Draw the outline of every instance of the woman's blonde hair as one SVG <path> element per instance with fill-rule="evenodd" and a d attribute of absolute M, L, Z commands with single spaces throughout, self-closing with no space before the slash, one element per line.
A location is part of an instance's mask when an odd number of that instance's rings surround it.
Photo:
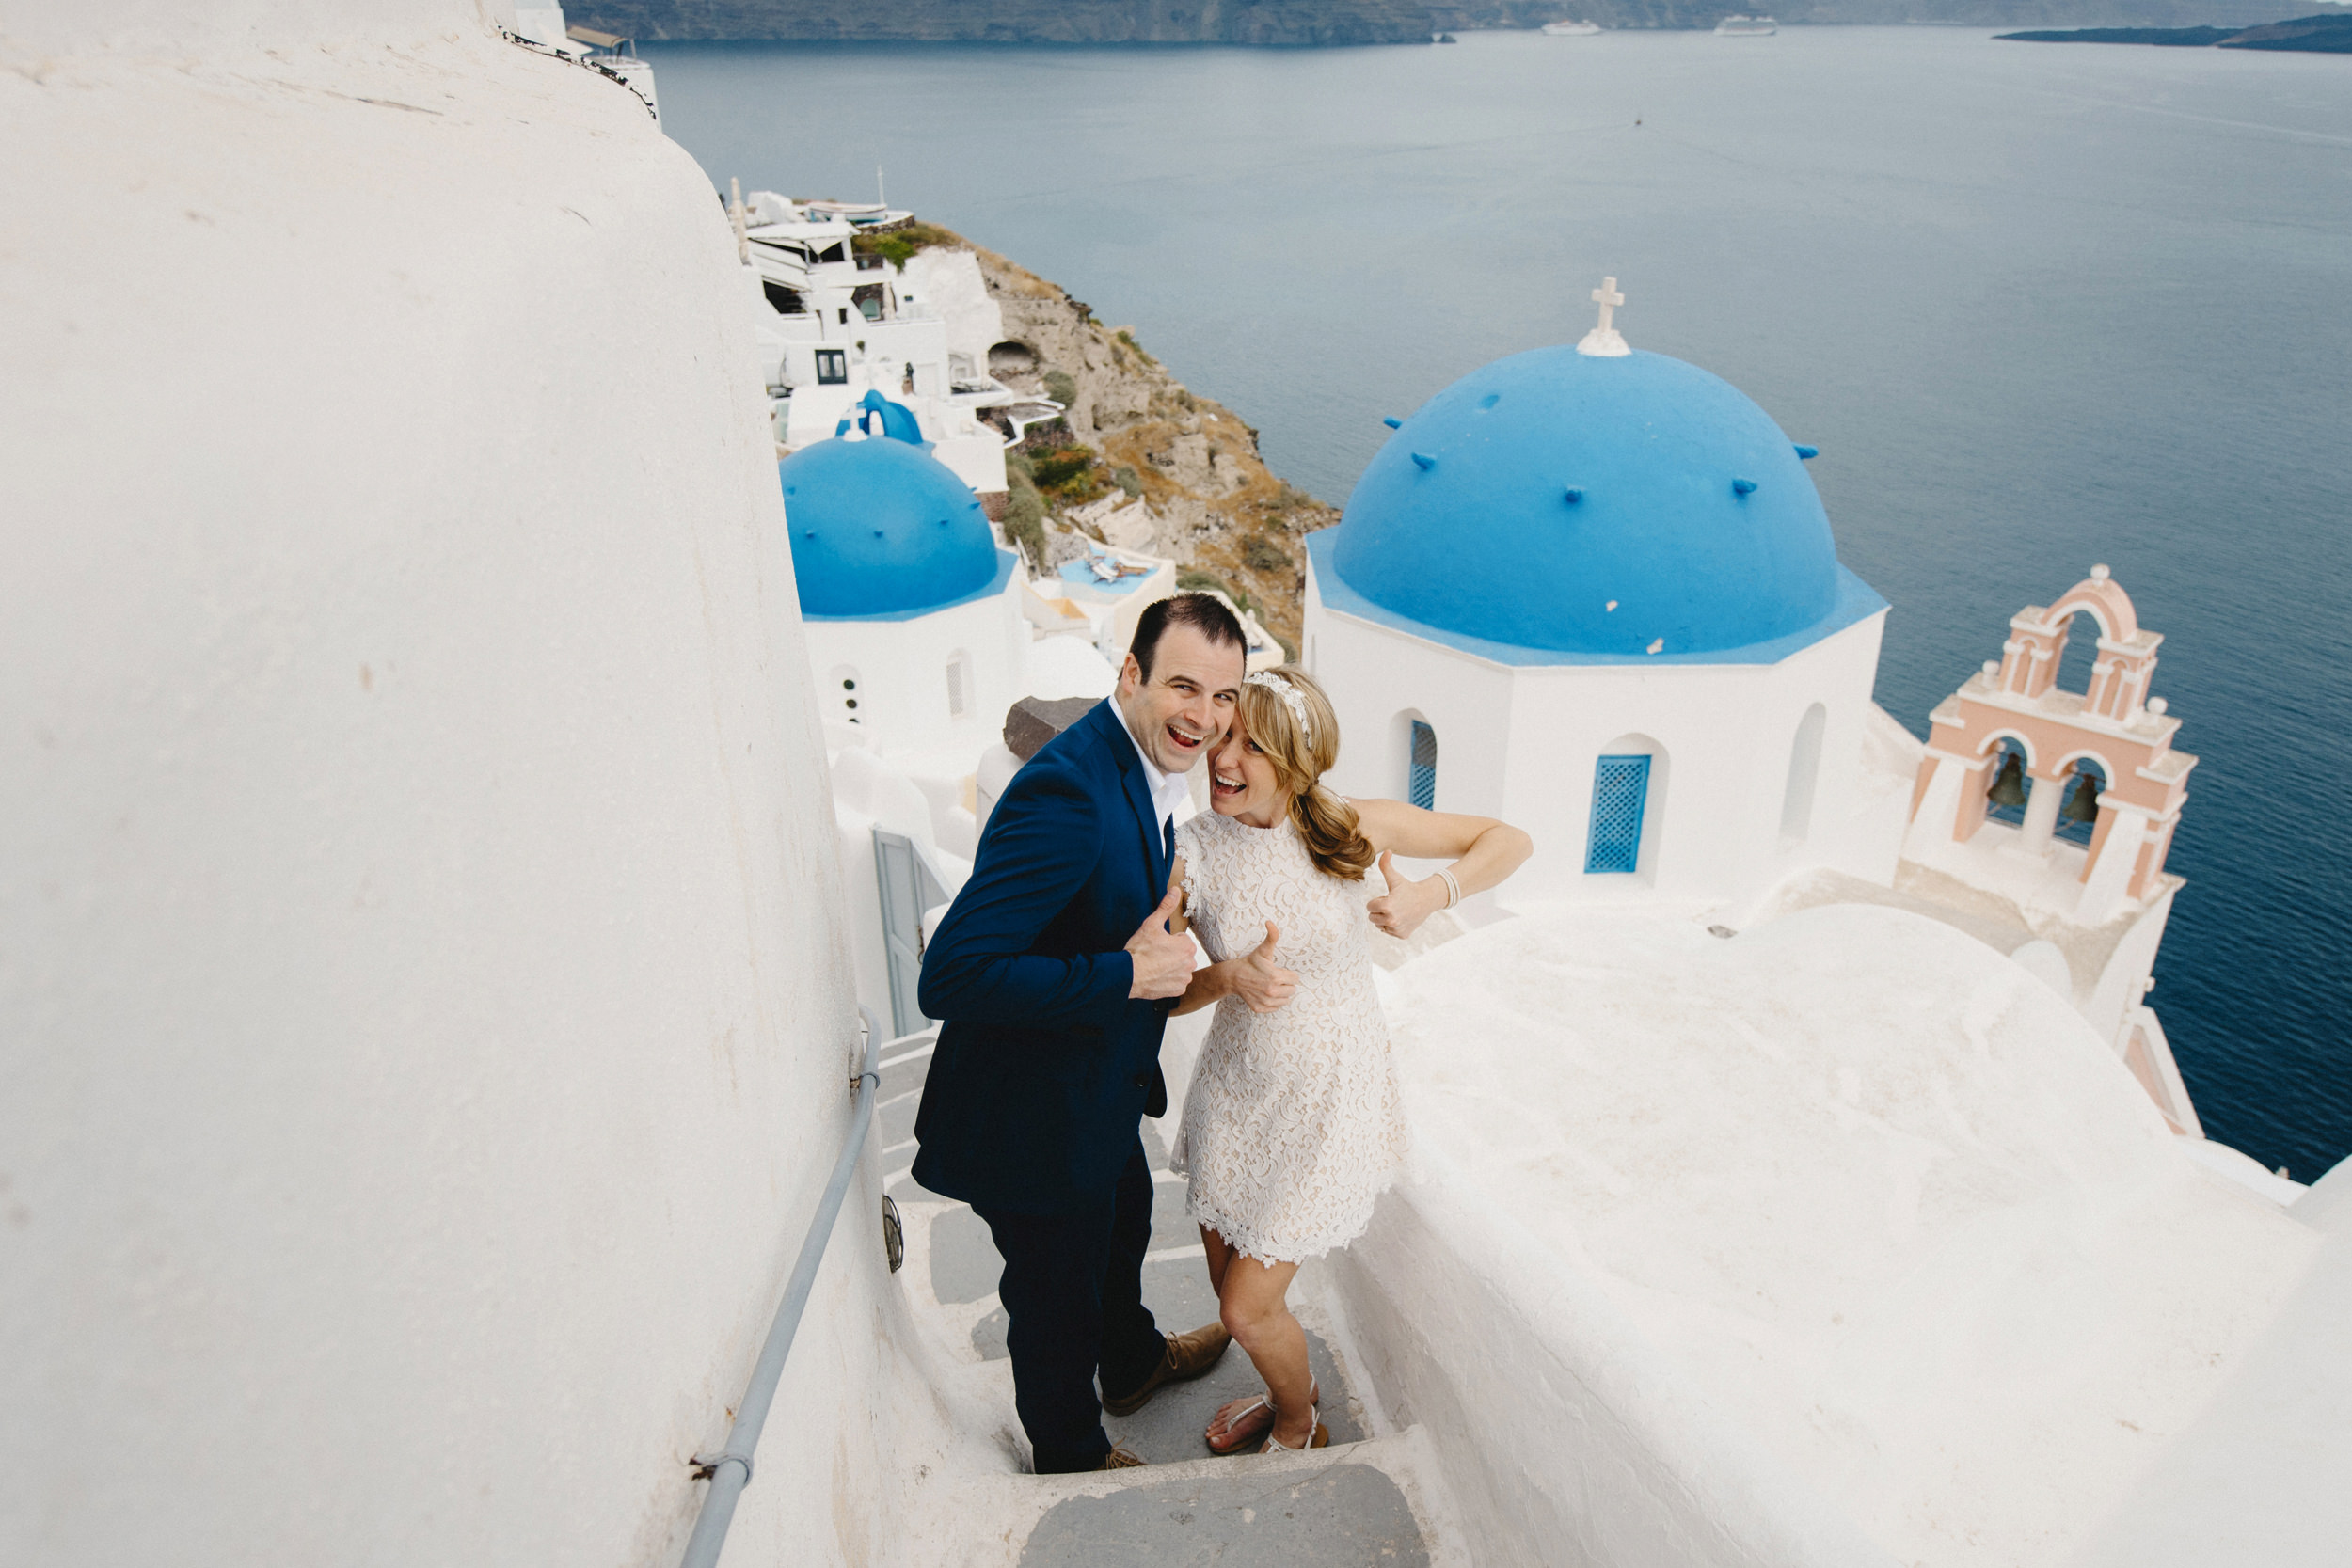
<path fill-rule="evenodd" d="M 1355 807 L 1322 784 L 1321 777 L 1338 760 L 1340 741 L 1337 717 L 1328 699 L 1313 677 L 1295 665 L 1249 675 L 1240 689 L 1238 710 L 1246 735 L 1271 763 L 1279 786 L 1291 795 L 1290 816 L 1318 870 L 1344 879 L 1359 879 L 1376 862 L 1375 850 L 1360 832 Z"/>

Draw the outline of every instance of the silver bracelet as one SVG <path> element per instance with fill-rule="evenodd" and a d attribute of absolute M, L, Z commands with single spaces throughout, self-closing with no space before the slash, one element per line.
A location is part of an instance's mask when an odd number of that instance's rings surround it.
<path fill-rule="evenodd" d="M 1457 880 L 1450 869 L 1440 867 L 1437 874 L 1445 883 L 1449 891 L 1449 901 L 1445 907 L 1450 909 L 1457 905 L 1461 898 L 1461 891 Z"/>

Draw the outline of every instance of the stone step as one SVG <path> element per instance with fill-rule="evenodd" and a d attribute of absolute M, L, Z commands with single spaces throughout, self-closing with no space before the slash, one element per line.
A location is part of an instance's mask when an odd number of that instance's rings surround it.
<path fill-rule="evenodd" d="M 1212 1456 L 1201 1434 L 1218 1405 L 1259 1392 L 1262 1383 L 1244 1352 L 1232 1347 L 1204 1378 L 1166 1388 L 1134 1417 L 1104 1418 L 1107 1433 L 1151 1463 L 1143 1467 L 1082 1476 L 965 1475 L 948 1484 L 968 1497 L 971 1514 L 1009 1525 L 973 1560 L 1029 1568 L 1122 1568 L 1126 1565 L 1403 1565 L 1459 1562 L 1460 1553 L 1439 1550 L 1415 1474 L 1425 1473 L 1412 1434 L 1379 1436 L 1353 1387 L 1334 1325 L 1320 1309 L 1312 1263 L 1293 1289 L 1293 1307 L 1305 1326 L 1331 1447 L 1297 1455 Z M 1002 1266 L 984 1225 L 967 1205 L 927 1193 L 907 1175 L 911 1148 L 885 1155 L 886 1190 L 901 1207 L 907 1264 L 898 1276 L 914 1316 L 936 1343 L 996 1387 L 1007 1433 L 1014 1429 L 1004 1315 L 994 1294 Z M 1152 1253 L 1144 1269 L 1145 1300 L 1165 1331 L 1185 1332 L 1217 1319 L 1196 1227 L 1183 1215 L 1184 1180 L 1168 1171 L 1163 1129 L 1147 1120 L 1142 1138 L 1156 1179 Z M 929 1058 L 927 1053 L 895 1059 L 883 1073 L 885 1149 L 907 1138 Z"/>
<path fill-rule="evenodd" d="M 1162 1568 L 1168 1564 L 1216 1564 L 1220 1568 L 1422 1568 L 1436 1560 L 1414 1501 L 1397 1477 L 1414 1470 L 1405 1442 L 1392 1439 L 1361 1442 L 1301 1454 L 1200 1460 L 1081 1478 L 1037 1478 L 1044 1504 L 1023 1541 L 1019 1568 Z"/>

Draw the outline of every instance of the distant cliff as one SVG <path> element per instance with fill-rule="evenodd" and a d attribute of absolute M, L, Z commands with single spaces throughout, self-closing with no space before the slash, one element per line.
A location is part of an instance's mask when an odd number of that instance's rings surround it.
<path fill-rule="evenodd" d="M 1092 44 L 1230 44 L 1272 46 L 1325 46 L 1429 41 L 1431 27 L 1427 0 L 896 0 L 884 6 L 866 0 L 583 0 L 565 8 L 571 22 L 641 40 L 767 40 L 806 41 L 918 41 Z"/>
<path fill-rule="evenodd" d="M 2089 28 L 2067 31 L 2024 32 L 2001 35 L 2004 39 L 2026 41 L 2122 43 L 2179 47 L 2210 47 L 2273 51 L 2352 54 L 2352 16 L 2330 14 L 2296 19 L 2238 30 L 2215 26 Z"/>
<path fill-rule="evenodd" d="M 1770 13 L 1783 24 L 1933 24 L 1973 26 L 2089 25 L 2160 28 L 2200 24 L 2228 24 L 2234 29 L 2275 18 L 2278 0 L 1431 0 L 1428 9 L 1434 25 L 1453 30 L 1536 27 L 1554 19 L 1589 20 L 1612 29 L 1708 28 L 1732 12 Z"/>
<path fill-rule="evenodd" d="M 641 40 L 982 42 L 1078 44 L 1317 46 L 1427 42 L 1433 30 L 1533 28 L 1553 20 L 1587 19 L 1613 29 L 1707 29 L 1733 11 L 1769 12 L 1784 23 L 1870 24 L 1935 24 L 1979 26 L 2062 25 L 2162 28 L 2206 24 L 2241 28 L 2274 19 L 2277 0 L 898 0 L 885 7 L 867 0 L 580 0 L 565 8 L 571 22 Z"/>

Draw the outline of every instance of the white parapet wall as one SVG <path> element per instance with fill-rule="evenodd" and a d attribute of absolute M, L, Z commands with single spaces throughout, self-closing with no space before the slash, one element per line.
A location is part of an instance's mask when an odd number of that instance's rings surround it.
<path fill-rule="evenodd" d="M 703 175 L 620 86 L 504 40 L 471 0 L 40 7 L 10 0 L 0 22 L 0 1561 L 20 1565 L 674 1562 L 702 1492 L 687 1461 L 719 1445 L 846 1126 L 856 1027 L 824 766 L 758 376 L 740 330 L 733 245 Z M 902 1396 L 871 1171 L 845 1210 L 736 1527 L 729 1561 L 869 1562 L 893 1456 L 937 1444 L 933 1401 Z"/>
<path fill-rule="evenodd" d="M 2352 1513 L 2318 1478 L 2342 1465 L 2345 1268 L 2329 1269 L 2328 1183 L 2280 1195 L 2192 1158 L 2103 1038 L 2041 980 L 1957 929 L 1902 909 L 1857 904 L 1804 909 L 1721 937 L 1670 911 L 1607 911 L 1563 900 L 1480 928 L 1412 958 L 1383 988 L 1422 1178 L 1384 1196 L 1369 1233 L 1330 1265 L 1356 1352 L 1389 1417 L 1427 1429 L 1479 1564 L 1919 1564 L 1954 1568 L 2071 1562 L 2102 1539 L 2124 1544 L 2097 1561 L 2324 1563 Z M 2230 1484 L 2198 1483 L 2196 1506 L 2160 1510 L 2205 1549 L 2153 1552 L 2135 1515 L 2194 1470 L 2191 1454 L 2224 1466 Z M 2232 1554 L 2239 1536 L 2296 1549 Z"/>

